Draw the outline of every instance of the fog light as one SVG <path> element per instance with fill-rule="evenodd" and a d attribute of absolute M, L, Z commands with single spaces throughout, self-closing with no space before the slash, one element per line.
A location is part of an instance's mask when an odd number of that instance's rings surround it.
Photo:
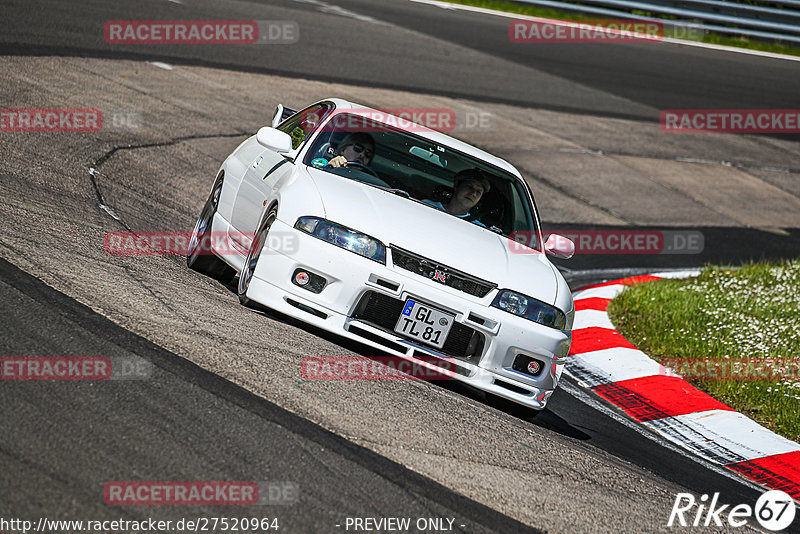
<path fill-rule="evenodd" d="M 312 272 L 301 269 L 296 269 L 292 275 L 291 280 L 293 284 L 313 293 L 319 293 L 324 289 L 327 284 L 327 280 L 323 277 Z"/>
<path fill-rule="evenodd" d="M 300 286 L 304 286 L 309 283 L 310 278 L 308 274 L 304 271 L 298 271 L 294 278 L 296 284 Z"/>
<path fill-rule="evenodd" d="M 534 376 L 540 375 L 544 367 L 544 363 L 543 362 L 525 354 L 518 354 L 513 363 L 512 368 L 517 371 Z"/>

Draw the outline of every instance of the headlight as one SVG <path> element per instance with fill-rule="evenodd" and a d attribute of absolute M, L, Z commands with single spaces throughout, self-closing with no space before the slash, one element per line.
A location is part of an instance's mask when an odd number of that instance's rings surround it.
<path fill-rule="evenodd" d="M 513 314 L 552 328 L 563 330 L 566 325 L 566 315 L 560 309 L 519 293 L 508 290 L 501 290 L 493 301 L 491 305 L 498 308 Z"/>
<path fill-rule="evenodd" d="M 365 257 L 384 264 L 386 256 L 385 247 L 381 242 L 367 235 L 327 220 L 315 217 L 300 217 L 295 224 L 295 228 L 330 243 Z"/>

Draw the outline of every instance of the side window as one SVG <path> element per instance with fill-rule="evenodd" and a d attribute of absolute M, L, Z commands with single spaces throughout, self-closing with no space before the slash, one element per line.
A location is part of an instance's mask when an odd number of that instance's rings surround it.
<path fill-rule="evenodd" d="M 290 135 L 292 139 L 292 150 L 297 149 L 315 129 L 317 125 L 325 118 L 332 108 L 330 104 L 323 103 L 305 109 L 301 111 L 289 118 L 282 124 L 278 126 L 278 129 Z"/>

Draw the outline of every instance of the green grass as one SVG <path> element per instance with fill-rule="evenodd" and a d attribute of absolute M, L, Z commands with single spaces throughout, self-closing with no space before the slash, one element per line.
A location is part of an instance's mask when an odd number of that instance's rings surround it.
<path fill-rule="evenodd" d="M 523 15 L 564 20 L 597 20 L 605 17 L 594 15 L 586 15 L 578 13 L 545 8 L 503 0 L 442 0 L 447 2 L 490 9 Z M 665 25 L 664 32 L 664 37 L 678 37 L 687 40 L 698 40 L 704 43 L 721 45 L 782 54 L 800 56 L 800 47 L 793 46 L 775 42 L 771 43 L 754 40 L 743 37 L 734 37 L 712 33 L 707 33 L 699 39 L 688 38 L 683 35 L 681 30 L 675 30 Z M 637 15 L 658 16 L 657 14 L 635 10 L 631 14 L 633 18 Z M 677 17 L 665 15 L 661 17 L 666 21 L 672 20 Z"/>
<path fill-rule="evenodd" d="M 781 435 L 796 441 L 800 440 L 800 378 L 796 370 L 800 360 L 800 259 L 790 262 L 750 264 L 735 270 L 723 267 L 708 267 L 696 278 L 685 280 L 667 279 L 638 285 L 627 289 L 612 301 L 608 311 L 613 323 L 627 339 L 656 360 L 675 359 L 706 359 L 728 364 L 735 360 L 756 360 L 760 366 L 780 376 L 779 380 L 763 381 L 749 380 L 689 379 L 694 385 Z"/>

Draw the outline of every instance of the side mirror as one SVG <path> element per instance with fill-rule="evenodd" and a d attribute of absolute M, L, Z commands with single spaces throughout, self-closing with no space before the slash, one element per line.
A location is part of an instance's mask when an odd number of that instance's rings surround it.
<path fill-rule="evenodd" d="M 575 244 L 571 239 L 557 234 L 550 234 L 547 238 L 544 245 L 545 252 L 557 258 L 568 259 L 574 255 L 575 251 Z"/>
<path fill-rule="evenodd" d="M 292 140 L 289 135 L 272 127 L 262 127 L 258 131 L 256 136 L 258 143 L 267 148 L 279 153 L 289 153 L 292 149 Z"/>

